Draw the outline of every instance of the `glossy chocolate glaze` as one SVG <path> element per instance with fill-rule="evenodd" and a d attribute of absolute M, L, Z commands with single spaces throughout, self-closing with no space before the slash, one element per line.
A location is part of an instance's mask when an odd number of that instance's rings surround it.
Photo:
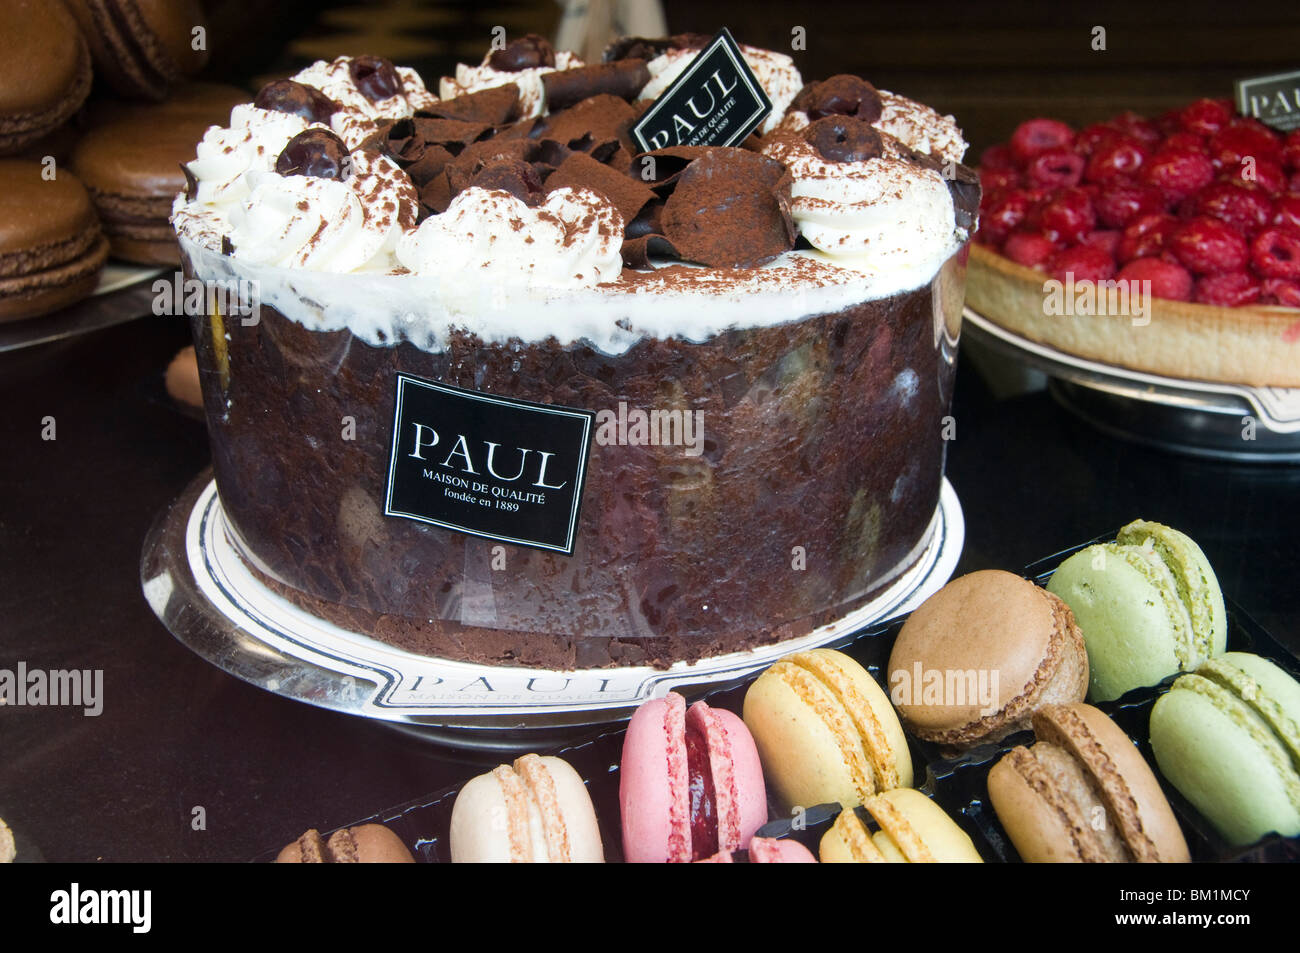
<path fill-rule="evenodd" d="M 428 353 L 412 346 L 374 347 L 346 332 L 311 332 L 264 304 L 257 325 L 193 318 L 218 489 L 250 563 L 294 602 L 333 622 L 416 652 L 446 658 L 562 669 L 644 664 L 661 666 L 795 637 L 862 604 L 909 564 L 937 506 L 943 467 L 942 419 L 949 410 L 964 254 L 951 259 L 932 286 L 777 326 L 731 331 L 699 344 L 677 339 L 645 339 L 617 357 L 555 340 L 488 346 L 469 333 L 454 333 L 444 353 Z M 703 453 L 692 457 L 684 446 L 593 446 L 573 557 L 499 543 L 383 514 L 397 371 L 490 393 L 587 409 L 680 409 L 703 412 Z M 948 331 L 936 317 L 936 295 L 946 300 Z M 505 569 L 492 568 L 495 548 L 505 556 Z M 347 439 L 348 417 L 355 421 L 355 439 Z"/>

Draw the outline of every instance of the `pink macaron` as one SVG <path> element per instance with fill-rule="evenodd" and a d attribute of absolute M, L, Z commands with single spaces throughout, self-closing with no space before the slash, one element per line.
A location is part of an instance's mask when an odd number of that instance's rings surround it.
<path fill-rule="evenodd" d="M 807 847 L 794 840 L 773 838 L 753 837 L 748 847 L 747 858 L 750 863 L 818 863 L 817 859 Z M 696 863 L 735 863 L 735 858 L 731 850 L 723 850 L 711 856 L 701 859 Z"/>
<path fill-rule="evenodd" d="M 746 848 L 755 832 L 767 819 L 766 790 L 754 740 L 742 720 L 731 712 L 698 702 L 688 708 L 682 696 L 670 692 L 665 698 L 647 701 L 634 713 L 626 732 L 620 770 L 620 797 L 624 856 L 628 862 L 688 862 L 710 857 L 720 852 Z"/>

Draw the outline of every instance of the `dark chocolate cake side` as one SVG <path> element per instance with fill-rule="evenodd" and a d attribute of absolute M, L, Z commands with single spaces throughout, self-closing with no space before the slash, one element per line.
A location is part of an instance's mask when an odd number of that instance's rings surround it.
<path fill-rule="evenodd" d="M 868 600 L 910 564 L 936 509 L 942 472 L 942 421 L 951 391 L 952 354 L 935 330 L 934 295 L 929 287 L 782 325 L 726 332 L 704 343 L 646 338 L 617 357 L 558 341 L 490 347 L 470 333 L 456 333 L 443 353 L 369 345 L 347 332 L 312 332 L 265 305 L 255 326 L 194 319 L 201 368 L 217 385 L 206 388 L 216 477 L 224 508 L 251 563 L 287 597 L 330 621 L 424 655 L 555 668 L 669 663 L 724 653 L 800 635 Z M 619 407 L 699 411 L 704 433 L 698 457 L 682 446 L 592 445 L 575 553 L 569 556 L 502 544 L 383 514 L 395 377 L 400 372 L 498 395 L 597 411 Z"/>

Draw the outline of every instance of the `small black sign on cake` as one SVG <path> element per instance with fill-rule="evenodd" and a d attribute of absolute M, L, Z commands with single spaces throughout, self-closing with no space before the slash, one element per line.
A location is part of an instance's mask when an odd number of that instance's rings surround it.
<path fill-rule="evenodd" d="M 631 129 L 631 135 L 641 150 L 646 152 L 673 146 L 728 146 L 740 144 L 773 110 L 770 100 L 754 76 L 730 32 L 724 28 L 699 54 Z"/>
<path fill-rule="evenodd" d="M 1300 128 L 1300 70 L 1281 74 L 1236 80 L 1235 86 L 1238 111 L 1244 116 L 1252 117 L 1278 130 L 1287 131 Z"/>
<path fill-rule="evenodd" d="M 571 555 L 574 548 L 594 417 L 592 412 L 494 396 L 398 373 L 385 514 L 425 522 L 468 534 Z"/>

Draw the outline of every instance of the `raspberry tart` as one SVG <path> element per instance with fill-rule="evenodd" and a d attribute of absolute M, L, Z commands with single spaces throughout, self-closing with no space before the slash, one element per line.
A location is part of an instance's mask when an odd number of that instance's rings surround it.
<path fill-rule="evenodd" d="M 978 209 L 978 178 L 959 164 L 966 146 L 952 119 L 848 75 L 806 85 L 788 56 L 740 47 L 775 109 L 741 147 L 672 146 L 639 156 L 627 131 L 655 96 L 687 68 L 708 38 L 625 39 L 590 66 L 530 35 L 445 79 L 435 96 L 415 73 L 374 57 L 340 58 L 271 84 L 204 136 L 172 214 L 189 276 L 257 283 L 261 311 L 253 322 L 214 310 L 192 317 L 219 494 L 239 552 L 270 586 L 304 609 L 356 632 L 438 658 L 561 669 L 673 664 L 800 636 L 863 605 L 920 559 L 939 500 L 968 241 Z M 509 543 L 390 513 L 392 461 L 433 447 L 434 430 L 399 431 L 401 377 L 487 397 L 596 415 L 570 553 Z M 651 411 L 698 423 L 691 441 L 645 439 L 628 420 Z M 492 451 L 529 461 L 523 447 L 488 445 L 487 470 L 509 472 Z M 467 449 L 439 464 L 471 473 Z"/>
<path fill-rule="evenodd" d="M 1078 131 L 1053 119 L 1032 119 L 1018 126 L 1009 142 L 986 150 L 979 173 L 984 187 L 980 229 L 972 252 L 967 301 L 976 312 L 1020 335 L 1082 357 L 1165 376 L 1261 386 L 1300 387 L 1300 131 L 1282 135 L 1253 119 L 1236 116 L 1228 101 L 1203 99 L 1152 121 L 1129 113 Z"/>

